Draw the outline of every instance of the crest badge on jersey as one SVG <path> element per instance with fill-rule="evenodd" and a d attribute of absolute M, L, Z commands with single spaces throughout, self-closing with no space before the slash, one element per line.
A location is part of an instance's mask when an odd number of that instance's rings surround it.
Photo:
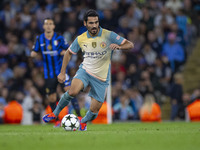
<path fill-rule="evenodd" d="M 50 43 L 47 48 L 49 49 L 47 50 L 52 50 L 52 45 Z"/>
<path fill-rule="evenodd" d="M 105 42 L 102 42 L 100 45 L 101 48 L 105 48 L 107 46 Z"/>
<path fill-rule="evenodd" d="M 58 41 L 56 40 L 54 40 L 54 45 L 57 46 L 58 45 Z"/>
<path fill-rule="evenodd" d="M 96 48 L 97 44 L 96 42 L 92 42 L 92 47 L 95 48 Z"/>

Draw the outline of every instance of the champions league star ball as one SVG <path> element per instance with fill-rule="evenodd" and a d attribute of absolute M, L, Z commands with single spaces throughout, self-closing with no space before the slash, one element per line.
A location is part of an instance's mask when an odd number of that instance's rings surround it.
<path fill-rule="evenodd" d="M 77 116 L 73 114 L 67 114 L 69 115 L 65 115 L 62 120 L 61 123 L 61 127 L 65 128 L 64 129 L 64 130 L 69 131 L 75 131 L 79 129 L 80 124 L 79 120 Z"/>

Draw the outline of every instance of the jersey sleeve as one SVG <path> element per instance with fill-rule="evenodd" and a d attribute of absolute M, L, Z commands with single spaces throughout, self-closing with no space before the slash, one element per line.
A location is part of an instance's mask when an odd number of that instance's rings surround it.
<path fill-rule="evenodd" d="M 40 48 L 39 41 L 39 36 L 37 36 L 35 40 L 34 44 L 32 48 L 33 51 L 38 52 L 39 52 Z"/>
<path fill-rule="evenodd" d="M 77 54 L 80 49 L 80 47 L 78 41 L 78 37 L 77 37 L 70 46 L 69 49 L 69 51 L 73 54 Z"/>
<path fill-rule="evenodd" d="M 60 39 L 61 45 L 62 50 L 66 50 L 69 46 L 69 45 L 66 39 L 65 39 L 62 35 Z"/>
<path fill-rule="evenodd" d="M 110 39 L 112 43 L 120 45 L 124 43 L 125 39 L 125 38 L 122 37 L 117 34 L 116 33 L 111 31 L 110 35 Z"/>

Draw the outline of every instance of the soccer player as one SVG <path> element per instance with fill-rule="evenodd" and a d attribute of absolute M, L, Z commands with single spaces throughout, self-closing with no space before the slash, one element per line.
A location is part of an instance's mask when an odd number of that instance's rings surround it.
<path fill-rule="evenodd" d="M 69 46 L 67 42 L 64 38 L 64 37 L 54 32 L 55 24 L 54 26 L 54 21 L 50 18 L 46 18 L 43 25 L 44 33 L 36 37 L 36 41 L 34 45 L 33 44 L 33 49 L 31 53 L 31 57 L 36 57 L 38 53 L 42 54 L 43 61 L 44 73 L 46 93 L 48 96 L 48 100 L 52 111 L 54 111 L 56 107 L 57 98 L 56 91 L 57 86 L 59 82 L 58 83 L 57 77 L 60 72 L 62 64 L 62 59 L 65 52 L 65 51 Z M 70 78 L 66 72 L 65 73 L 64 89 L 66 92 L 69 88 L 71 84 Z M 78 116 L 80 116 L 80 112 L 78 104 L 76 99 L 72 99 L 72 104 Z"/>
<path fill-rule="evenodd" d="M 113 50 L 118 49 L 124 50 L 133 48 L 133 43 L 127 40 L 113 32 L 102 28 L 99 25 L 99 16 L 96 11 L 91 9 L 86 12 L 84 16 L 84 25 L 87 29 L 87 31 L 76 38 L 68 49 L 65 53 L 60 74 L 58 76 L 58 81 L 62 84 L 65 80 L 65 71 L 72 54 L 75 54 L 81 49 L 83 53 L 83 61 L 79 67 L 79 69 L 76 74 L 73 78 L 71 86 L 68 92 L 65 93 L 61 98 L 55 110 L 50 114 L 43 116 L 43 120 L 46 122 L 56 118 L 60 112 L 71 100 L 75 96 L 84 88 L 90 85 L 91 89 L 89 93 L 91 97 L 91 103 L 90 108 L 84 117 L 80 121 L 80 130 L 83 131 L 87 130 L 87 122 L 94 120 L 97 116 L 100 109 L 104 101 L 106 90 L 109 84 L 110 65 L 111 61 L 111 55 Z"/>

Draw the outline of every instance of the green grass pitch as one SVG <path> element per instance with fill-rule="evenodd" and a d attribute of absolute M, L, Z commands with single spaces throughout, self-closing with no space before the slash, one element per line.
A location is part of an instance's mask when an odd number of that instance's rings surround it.
<path fill-rule="evenodd" d="M 16 125 L 0 125 L 0 150 L 200 150 L 200 123 L 171 122 L 163 123 L 116 123 L 109 125 L 98 125 L 88 124 L 88 131 L 84 132 L 78 131 L 73 132 L 65 131 L 61 128 L 53 128 L 53 124 L 47 125 L 20 126 Z"/>

